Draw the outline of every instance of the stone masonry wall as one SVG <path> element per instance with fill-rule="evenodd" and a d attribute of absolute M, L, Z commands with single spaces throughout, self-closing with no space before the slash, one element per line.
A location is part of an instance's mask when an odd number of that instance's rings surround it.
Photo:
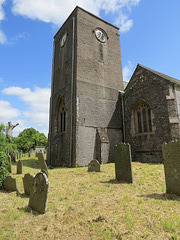
<path fill-rule="evenodd" d="M 166 95 L 169 95 L 169 82 L 165 80 L 153 73 L 142 68 L 138 66 L 131 80 L 126 89 L 124 97 L 125 110 L 126 142 L 130 143 L 132 151 L 132 161 L 151 162 L 163 162 L 162 156 L 161 145 L 165 142 L 171 141 L 171 132 L 169 122 L 169 118 L 166 97 Z M 132 136 L 131 131 L 131 127 L 132 123 L 131 120 L 132 110 L 135 103 L 140 99 L 144 100 L 149 105 L 151 109 L 153 114 L 153 118 L 152 122 L 154 129 L 154 133 L 150 134 L 140 134 Z"/>

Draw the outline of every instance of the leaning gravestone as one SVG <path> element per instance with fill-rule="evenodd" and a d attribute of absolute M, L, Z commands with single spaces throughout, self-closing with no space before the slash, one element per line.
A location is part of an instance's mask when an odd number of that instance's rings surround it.
<path fill-rule="evenodd" d="M 164 162 L 165 179 L 166 183 L 166 192 L 171 194 L 175 194 L 180 196 L 180 141 L 176 141 L 178 142 L 174 142 L 164 143 L 162 146 L 162 150 Z"/>
<path fill-rule="evenodd" d="M 32 175 L 28 173 L 24 175 L 23 179 L 24 193 L 30 196 L 31 193 L 33 188 L 34 175 L 33 177 Z"/>
<path fill-rule="evenodd" d="M 96 160 L 92 160 L 88 165 L 88 172 L 100 172 L 100 163 Z"/>
<path fill-rule="evenodd" d="M 48 177 L 48 169 L 44 158 L 43 154 L 39 152 L 38 154 L 37 152 L 37 158 L 38 156 L 39 163 L 41 170 L 45 172 Z"/>
<path fill-rule="evenodd" d="M 130 145 L 128 144 L 123 143 L 119 143 L 117 146 L 116 144 L 114 156 L 115 158 L 115 170 L 116 180 L 129 183 L 133 183 L 132 171 L 131 162 L 131 152 Z"/>
<path fill-rule="evenodd" d="M 17 164 L 17 174 L 22 174 L 22 170 L 23 164 L 21 160 L 19 160 Z"/>
<path fill-rule="evenodd" d="M 9 154 L 8 157 L 8 162 L 9 162 L 8 166 L 8 170 L 11 174 L 12 170 L 11 157 Z"/>
<path fill-rule="evenodd" d="M 10 176 L 7 176 L 4 180 L 4 189 L 7 191 L 11 191 L 9 192 L 13 191 L 17 191 L 17 187 L 16 180 L 15 178 L 11 178 L 13 177 L 9 175 Z"/>
<path fill-rule="evenodd" d="M 49 184 L 48 179 L 45 173 L 41 172 L 38 172 L 34 178 L 33 185 L 33 189 L 30 195 L 29 204 L 29 205 L 31 208 L 39 213 L 43 214 L 46 212 L 48 197 Z"/>

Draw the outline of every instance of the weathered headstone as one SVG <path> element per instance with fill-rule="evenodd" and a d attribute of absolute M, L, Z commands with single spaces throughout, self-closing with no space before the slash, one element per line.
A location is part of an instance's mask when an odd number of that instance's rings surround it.
<path fill-rule="evenodd" d="M 21 159 L 22 154 L 23 153 L 19 152 L 19 159 Z"/>
<path fill-rule="evenodd" d="M 20 159 L 17 163 L 17 174 L 22 174 L 22 171 L 23 163 Z"/>
<path fill-rule="evenodd" d="M 88 172 L 100 172 L 100 163 L 96 160 L 92 160 L 88 165 Z"/>
<path fill-rule="evenodd" d="M 28 173 L 24 175 L 23 179 L 24 193 L 30 196 L 31 191 L 32 193 L 33 186 L 34 176 L 32 176 L 32 175 Z"/>
<path fill-rule="evenodd" d="M 176 141 L 178 142 L 174 142 L 164 143 L 162 146 L 162 150 L 164 162 L 165 179 L 166 183 L 166 192 L 171 194 L 175 194 L 180 196 L 180 141 Z"/>
<path fill-rule="evenodd" d="M 9 175 L 10 176 L 7 176 L 4 180 L 4 189 L 7 191 L 17 191 L 17 187 L 16 180 L 15 178 L 11 178 L 13 177 Z"/>
<path fill-rule="evenodd" d="M 39 152 L 38 154 L 37 152 L 37 158 L 38 156 L 39 163 L 41 170 L 45 171 L 45 172 L 48 177 L 48 170 L 47 165 L 44 158 L 43 154 Z"/>
<path fill-rule="evenodd" d="M 129 183 L 133 183 L 132 171 L 131 162 L 131 152 L 130 145 L 128 144 L 122 143 L 118 143 L 120 144 L 116 145 L 114 154 L 115 160 L 115 170 L 116 180 Z"/>
<path fill-rule="evenodd" d="M 48 179 L 45 173 L 41 172 L 38 172 L 34 178 L 33 185 L 33 189 L 30 195 L 29 204 L 29 205 L 31 208 L 39 213 L 43 214 L 46 212 L 48 197 L 49 184 Z"/>
<path fill-rule="evenodd" d="M 11 174 L 12 170 L 11 157 L 9 154 L 8 157 L 8 162 L 9 162 L 8 166 L 8 170 Z"/>
<path fill-rule="evenodd" d="M 29 159 L 31 156 L 31 152 L 29 152 L 28 155 Z"/>
<path fill-rule="evenodd" d="M 16 162 L 16 158 L 15 153 L 11 153 L 10 156 L 11 156 L 11 160 L 12 162 Z"/>

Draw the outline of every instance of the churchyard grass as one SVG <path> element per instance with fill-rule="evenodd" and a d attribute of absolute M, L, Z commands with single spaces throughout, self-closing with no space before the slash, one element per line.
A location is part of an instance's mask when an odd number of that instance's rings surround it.
<path fill-rule="evenodd" d="M 12 170 L 12 176 L 17 179 L 17 184 L 20 194 L 12 193 L 7 193 L 3 190 L 0 191 L 0 239 L 6 240 L 7 239 L 64 239 L 62 240 L 71 239 L 76 240 L 91 239 L 95 240 L 102 239 L 125 239 L 138 239 L 180 240 L 180 196 L 165 194 L 165 188 L 164 170 L 162 164 L 154 164 L 132 163 L 133 180 L 133 184 L 118 183 L 115 179 L 115 169 L 114 164 L 106 164 L 101 166 L 101 172 L 87 172 L 87 167 L 71 169 L 63 168 L 49 169 L 49 178 L 50 185 L 47 210 L 46 214 L 39 214 L 27 207 L 28 206 L 29 198 L 23 194 L 23 185 L 22 178 L 25 173 L 36 174 L 39 170 L 37 158 L 33 156 L 30 158 L 22 158 L 23 164 L 23 174 L 19 175 L 16 174 L 16 164 L 13 163 Z"/>

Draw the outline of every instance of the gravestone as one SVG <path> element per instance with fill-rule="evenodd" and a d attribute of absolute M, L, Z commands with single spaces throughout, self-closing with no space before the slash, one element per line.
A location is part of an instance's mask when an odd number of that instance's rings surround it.
<path fill-rule="evenodd" d="M 9 154 L 8 157 L 8 162 L 9 162 L 8 166 L 8 170 L 11 174 L 12 170 L 11 157 Z"/>
<path fill-rule="evenodd" d="M 88 172 L 100 172 L 100 163 L 96 160 L 92 160 L 88 165 Z"/>
<path fill-rule="evenodd" d="M 178 142 L 174 142 L 164 143 L 162 146 L 162 150 L 164 162 L 165 179 L 166 183 L 166 192 L 171 194 L 175 194 L 180 196 L 180 141 L 176 141 Z"/>
<path fill-rule="evenodd" d="M 10 176 L 7 176 L 4 180 L 4 189 L 7 191 L 17 191 L 17 187 L 16 180 L 15 178 L 11 178 L 13 177 L 9 175 Z"/>
<path fill-rule="evenodd" d="M 37 152 L 37 155 L 39 163 L 41 170 L 45 172 L 48 177 L 48 169 L 44 158 L 43 154 L 39 152 L 38 154 Z"/>
<path fill-rule="evenodd" d="M 29 159 L 31 156 L 31 152 L 29 152 L 28 155 Z"/>
<path fill-rule="evenodd" d="M 46 212 L 48 197 L 49 184 L 48 179 L 45 173 L 41 172 L 38 172 L 34 178 L 33 185 L 33 189 L 30 195 L 29 204 L 29 205 L 31 208 L 39 213 L 43 214 Z"/>
<path fill-rule="evenodd" d="M 115 158 L 115 170 L 116 180 L 129 183 L 133 183 L 132 171 L 131 162 L 131 152 L 130 145 L 128 144 L 123 143 L 119 143 L 117 146 L 116 144 L 114 156 Z"/>
<path fill-rule="evenodd" d="M 19 152 L 19 159 L 21 159 L 22 154 L 23 153 Z"/>
<path fill-rule="evenodd" d="M 11 153 L 10 156 L 11 156 L 11 160 L 12 162 L 16 162 L 16 157 L 14 153 Z"/>
<path fill-rule="evenodd" d="M 22 174 L 22 170 L 23 164 L 21 160 L 19 160 L 17 164 L 17 174 Z"/>
<path fill-rule="evenodd" d="M 24 175 L 23 179 L 24 193 L 30 196 L 31 193 L 33 188 L 34 175 L 33 177 L 32 175 L 28 173 Z"/>

